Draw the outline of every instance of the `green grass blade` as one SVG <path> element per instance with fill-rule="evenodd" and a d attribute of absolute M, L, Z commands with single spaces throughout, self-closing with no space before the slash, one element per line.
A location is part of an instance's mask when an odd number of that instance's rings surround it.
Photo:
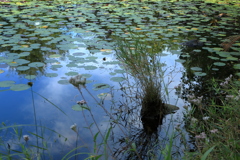
<path fill-rule="evenodd" d="M 43 96 L 38 93 L 34 91 L 33 92 L 41 97 L 47 101 L 59 110 L 65 115 L 68 117 L 66 113 L 60 108 L 56 105 Z"/>
<path fill-rule="evenodd" d="M 201 160 L 206 160 L 208 155 L 209 155 L 211 151 L 216 147 L 214 146 L 212 147 L 206 151 L 202 157 L 201 156 Z"/>
<path fill-rule="evenodd" d="M 46 150 L 48 149 L 41 147 L 33 145 L 29 145 L 31 146 L 39 149 Z"/>
<path fill-rule="evenodd" d="M 67 156 L 79 148 L 82 148 L 84 146 L 80 146 L 78 147 L 73 149 L 66 154 L 61 160 L 70 159 L 65 157 L 67 157 Z M 83 154 L 83 153 L 82 152 L 82 154 Z M 75 154 L 74 155 L 75 157 Z M 71 155 L 71 157 L 72 157 L 72 156 Z"/>
<path fill-rule="evenodd" d="M 44 139 L 44 137 L 38 135 L 32 132 L 27 132 L 39 138 Z"/>

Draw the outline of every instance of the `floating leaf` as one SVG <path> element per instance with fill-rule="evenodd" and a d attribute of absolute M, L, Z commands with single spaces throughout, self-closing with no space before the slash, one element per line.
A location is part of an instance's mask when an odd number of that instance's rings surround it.
<path fill-rule="evenodd" d="M 238 58 L 234 57 L 228 57 L 225 59 L 232 61 L 238 61 Z"/>
<path fill-rule="evenodd" d="M 82 77 L 89 78 L 93 75 L 89 74 L 82 74 L 81 73 Z"/>
<path fill-rule="evenodd" d="M 117 75 L 115 74 L 117 73 L 113 72 L 108 73 L 112 76 Z"/>
<path fill-rule="evenodd" d="M 225 66 L 225 63 L 219 62 L 214 62 L 213 64 L 217 66 Z"/>
<path fill-rule="evenodd" d="M 41 62 L 33 62 L 29 64 L 28 65 L 28 66 L 33 67 L 43 67 L 45 64 Z"/>
<path fill-rule="evenodd" d="M 4 70 L 0 69 L 0 74 L 5 72 L 4 71 Z"/>
<path fill-rule="evenodd" d="M 102 49 L 99 51 L 104 52 L 112 52 L 112 50 L 110 49 Z"/>
<path fill-rule="evenodd" d="M 9 87 L 13 85 L 14 85 L 15 82 L 13 81 L 1 81 L 0 83 L 0 87 Z"/>
<path fill-rule="evenodd" d="M 30 55 L 30 52 L 23 52 L 18 55 L 21 57 L 22 57 Z"/>
<path fill-rule="evenodd" d="M 112 98 L 111 94 L 107 93 L 101 93 L 97 95 L 98 98 L 104 100 L 111 100 Z"/>
<path fill-rule="evenodd" d="M 236 69 L 240 69 L 240 64 L 235 64 L 233 67 Z"/>
<path fill-rule="evenodd" d="M 62 65 L 53 65 L 52 64 L 51 69 L 55 69 L 63 67 Z"/>
<path fill-rule="evenodd" d="M 27 79 L 35 79 L 37 77 L 34 75 L 28 75 L 24 77 Z"/>
<path fill-rule="evenodd" d="M 19 91 L 26 90 L 30 88 L 30 86 L 26 84 L 17 84 L 13 85 L 9 88 L 14 91 Z"/>
<path fill-rule="evenodd" d="M 72 109 L 76 111 L 82 111 L 88 108 L 86 104 L 84 104 L 80 105 L 82 104 L 77 104 L 73 106 L 72 105 Z"/>
<path fill-rule="evenodd" d="M 20 65 L 29 63 L 30 61 L 23 59 L 17 59 L 14 61 Z"/>
<path fill-rule="evenodd" d="M 117 69 L 113 71 L 116 73 L 125 73 L 125 70 Z"/>
<path fill-rule="evenodd" d="M 203 70 L 199 67 L 191 67 L 191 70 L 196 71 L 201 71 Z"/>
<path fill-rule="evenodd" d="M 94 70 L 98 68 L 99 67 L 93 66 L 84 66 L 85 70 Z"/>
<path fill-rule="evenodd" d="M 113 77 L 109 80 L 116 82 L 121 82 L 125 80 L 125 78 L 121 77 Z"/>
<path fill-rule="evenodd" d="M 95 87 L 94 90 L 98 90 L 103 89 L 110 88 L 110 85 L 102 83 L 98 83 L 100 84 L 94 84 L 93 86 Z"/>
<path fill-rule="evenodd" d="M 78 72 L 69 72 L 65 73 L 65 75 L 72 76 L 78 75 Z"/>
<path fill-rule="evenodd" d="M 222 48 L 211 48 L 215 51 L 222 51 L 224 49 Z"/>
<path fill-rule="evenodd" d="M 77 67 L 78 65 L 74 63 L 70 63 L 65 66 L 69 67 Z"/>
<path fill-rule="evenodd" d="M 65 85 L 70 84 L 68 80 L 59 80 L 58 83 L 61 84 Z"/>
<path fill-rule="evenodd" d="M 29 69 L 31 67 L 27 66 L 19 66 L 21 67 L 17 67 L 16 69 L 21 71 L 25 71 Z"/>
<path fill-rule="evenodd" d="M 195 72 L 193 73 L 197 76 L 206 76 L 207 74 L 203 72 Z"/>
<path fill-rule="evenodd" d="M 58 58 L 62 56 L 58 54 L 54 54 L 49 56 L 51 58 Z"/>
<path fill-rule="evenodd" d="M 59 75 L 56 73 L 46 73 L 45 76 L 48 77 L 57 77 Z"/>
<path fill-rule="evenodd" d="M 82 52 L 81 52 L 76 52 L 72 54 L 75 56 L 82 56 L 86 54 Z"/>
<path fill-rule="evenodd" d="M 174 61 L 178 62 L 183 63 L 187 61 L 182 59 L 178 59 Z"/>
<path fill-rule="evenodd" d="M 215 60 L 219 60 L 219 58 L 218 57 L 208 56 L 209 58 Z"/>

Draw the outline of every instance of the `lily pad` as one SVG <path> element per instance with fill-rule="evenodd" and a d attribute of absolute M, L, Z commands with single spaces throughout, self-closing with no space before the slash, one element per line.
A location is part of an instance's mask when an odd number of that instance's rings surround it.
<path fill-rule="evenodd" d="M 76 52 L 72 54 L 75 56 L 82 56 L 86 54 L 82 52 L 81 52 Z"/>
<path fill-rule="evenodd" d="M 86 78 L 89 78 L 93 75 L 89 74 L 81 74 L 82 76 Z"/>
<path fill-rule="evenodd" d="M 109 80 L 116 82 L 121 82 L 125 80 L 125 78 L 121 77 L 113 77 Z"/>
<path fill-rule="evenodd" d="M 19 66 L 21 67 L 17 67 L 16 69 L 21 71 L 25 71 L 29 69 L 31 67 L 27 66 Z"/>
<path fill-rule="evenodd" d="M 18 59 L 14 61 L 16 62 L 16 63 L 20 65 L 29 63 L 30 61 L 23 59 Z"/>
<path fill-rule="evenodd" d="M 203 72 L 195 72 L 193 73 L 197 76 L 206 76 L 207 74 Z"/>
<path fill-rule="evenodd" d="M 24 77 L 27 79 L 35 79 L 37 77 L 34 75 L 28 75 Z"/>
<path fill-rule="evenodd" d="M 112 99 L 112 95 L 108 93 L 101 93 L 97 95 L 98 98 L 104 100 L 111 100 Z"/>
<path fill-rule="evenodd" d="M 78 75 L 78 72 L 69 72 L 65 73 L 65 75 L 72 76 Z"/>
<path fill-rule="evenodd" d="M 33 62 L 29 64 L 28 65 L 28 66 L 33 67 L 43 67 L 45 64 L 41 62 Z"/>
<path fill-rule="evenodd" d="M 191 67 L 191 70 L 196 71 L 201 71 L 203 70 L 199 67 Z"/>
<path fill-rule="evenodd" d="M 215 64 L 213 65 L 220 66 L 225 66 L 225 63 L 220 62 L 216 62 L 212 64 Z"/>
<path fill-rule="evenodd" d="M 18 55 L 18 56 L 22 57 L 30 55 L 30 52 L 23 52 Z"/>
<path fill-rule="evenodd" d="M 72 106 L 72 109 L 75 111 L 82 111 L 87 109 L 88 108 L 86 104 L 81 104 L 83 105 L 79 104 L 75 104 L 77 105 Z"/>
<path fill-rule="evenodd" d="M 65 85 L 70 84 L 68 80 L 59 80 L 58 83 L 61 84 Z"/>
<path fill-rule="evenodd" d="M 179 111 L 179 107 L 178 107 L 174 105 L 168 104 L 164 104 L 167 110 L 166 109 L 167 113 L 168 114 L 175 113 L 178 109 Z"/>
<path fill-rule="evenodd" d="M 110 85 L 102 83 L 98 83 L 100 84 L 95 84 L 92 86 L 96 87 L 92 90 L 98 90 L 103 89 L 110 88 Z"/>
<path fill-rule="evenodd" d="M 235 64 L 233 67 L 236 69 L 240 69 L 240 64 Z"/>
<path fill-rule="evenodd" d="M 26 84 L 14 84 L 16 85 L 12 85 L 10 88 L 11 90 L 16 91 L 20 91 L 30 89 L 28 88 L 32 87 Z"/>
<path fill-rule="evenodd" d="M 54 54 L 49 56 L 51 58 L 60 58 L 62 56 L 58 54 Z"/>
<path fill-rule="evenodd" d="M 0 69 L 0 74 L 5 72 L 4 71 L 4 70 Z"/>
<path fill-rule="evenodd" d="M 14 85 L 15 82 L 13 81 L 1 81 L 0 83 L 0 87 L 9 87 L 13 85 Z"/>
<path fill-rule="evenodd" d="M 84 66 L 85 70 L 94 70 L 98 68 L 99 67 L 93 66 Z"/>
<path fill-rule="evenodd" d="M 57 77 L 59 75 L 56 73 L 46 73 L 45 76 L 48 77 Z"/>

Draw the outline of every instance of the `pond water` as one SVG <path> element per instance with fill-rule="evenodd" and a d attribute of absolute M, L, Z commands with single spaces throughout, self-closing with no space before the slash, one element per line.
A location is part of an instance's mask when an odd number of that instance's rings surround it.
<path fill-rule="evenodd" d="M 84 1 L 80 4 L 66 3 L 62 5 L 46 2 L 2 3 L 0 14 L 0 99 L 1 113 L 0 122 L 2 122 L 1 131 L 0 152 L 3 156 L 24 157 L 27 155 L 20 153 L 27 149 L 34 160 L 36 153 L 40 153 L 42 159 L 82 159 L 103 154 L 108 159 L 146 159 L 151 155 L 157 159 L 165 159 L 160 151 L 170 142 L 170 137 L 174 135 L 172 154 L 177 159 L 183 156 L 183 151 L 186 146 L 182 143 L 181 136 L 176 133 L 176 125 L 184 131 L 185 125 L 183 119 L 184 106 L 189 104 L 186 97 L 194 92 L 196 96 L 201 96 L 204 92 L 206 99 L 212 95 L 205 94 L 209 79 L 214 78 L 221 80 L 232 74 L 238 76 L 239 46 L 240 28 L 239 9 L 234 8 L 235 6 L 199 3 L 181 2 L 170 3 L 166 2 L 141 2 L 136 1 L 108 2 L 96 2 Z M 141 107 L 136 96 L 140 94 L 136 79 L 130 73 L 124 62 L 119 61 L 116 55 L 118 42 L 125 40 L 131 44 L 133 40 L 132 35 L 138 38 L 140 44 L 147 46 L 156 56 L 162 64 L 163 75 L 159 76 L 163 85 L 162 96 L 165 103 L 180 107 L 175 112 L 165 116 L 162 125 L 157 124 L 150 134 L 146 130 L 143 125 L 140 114 Z M 70 78 L 82 74 L 82 80 L 86 79 L 86 84 L 78 88 L 69 83 Z M 30 139 L 25 143 L 22 135 L 29 135 Z M 182 87 L 181 92 L 176 92 L 177 85 Z M 138 154 L 129 150 L 135 146 Z M 224 16 L 220 16 L 220 9 L 225 11 Z M 185 139 L 191 141 L 186 131 Z M 71 129 L 75 123 L 78 130 Z M 82 104 L 76 104 L 83 99 Z M 74 153 L 80 153 L 77 157 Z M 193 144 L 189 143 L 190 149 Z"/>

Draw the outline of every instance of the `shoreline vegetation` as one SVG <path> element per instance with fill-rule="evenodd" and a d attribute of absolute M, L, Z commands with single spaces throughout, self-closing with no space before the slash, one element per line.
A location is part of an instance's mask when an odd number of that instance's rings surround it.
<path fill-rule="evenodd" d="M 46 102 L 50 104 L 67 117 L 72 124 L 69 128 L 76 134 L 74 138 L 74 148 L 60 158 L 63 160 L 72 159 L 78 160 L 81 155 L 85 156 L 85 160 L 112 159 L 134 159 L 142 160 L 149 159 L 153 160 L 158 159 L 170 160 L 175 159 L 193 160 L 197 159 L 204 160 L 217 160 L 221 159 L 236 160 L 240 159 L 240 80 L 238 71 L 233 72 L 237 74 L 225 73 L 218 77 L 213 74 L 207 75 L 205 70 L 199 67 L 194 67 L 190 63 L 200 64 L 199 55 L 199 49 L 208 45 L 208 41 L 202 38 L 201 46 L 184 46 L 182 50 L 187 52 L 179 54 L 180 60 L 187 61 L 184 65 L 186 71 L 192 70 L 186 74 L 187 80 L 182 77 L 182 82 L 173 89 L 176 93 L 178 97 L 186 101 L 186 106 L 184 106 L 183 121 L 176 123 L 172 115 L 168 128 L 165 130 L 160 127 L 165 123 L 165 117 L 177 111 L 180 107 L 168 104 L 169 94 L 170 90 L 167 83 L 163 80 L 166 76 L 165 64 L 161 61 L 161 57 L 165 49 L 174 50 L 181 44 L 173 47 L 169 44 L 164 44 L 157 41 L 145 41 L 148 37 L 144 33 L 140 27 L 137 27 L 138 33 L 134 32 L 130 29 L 123 34 L 129 35 L 127 38 L 118 37 L 114 32 L 109 35 L 116 43 L 114 47 L 116 57 L 121 62 L 122 68 L 127 72 L 123 74 L 125 76 L 123 81 L 118 80 L 121 87 L 118 91 L 123 93 L 121 98 L 125 101 L 118 102 L 114 98 L 114 87 L 102 83 L 94 87 L 97 89 L 109 89 L 108 93 L 102 93 L 96 96 L 85 86 L 89 83 L 88 76 L 79 74 L 74 76 L 63 82 L 73 85 L 74 89 L 77 89 L 81 98 L 72 108 L 82 114 L 91 138 L 93 146 L 88 146 L 81 136 L 80 127 L 72 121 L 71 116 L 66 114 L 63 110 L 52 101 L 32 89 L 33 83 L 29 81 L 27 89 L 30 88 L 34 117 L 34 124 L 19 124 L 8 126 L 3 121 L 0 130 L 0 160 L 25 159 L 29 160 L 38 159 L 46 159 L 45 154 L 49 159 L 54 159 L 49 151 L 49 148 L 55 148 L 48 143 L 49 137 L 45 137 L 47 132 L 58 136 L 59 141 L 67 142 L 68 138 L 61 133 L 45 126 L 38 119 L 38 115 L 35 110 L 35 95 L 39 96 Z M 213 66 L 228 67 L 239 69 L 239 39 L 240 32 L 233 38 L 226 37 L 220 41 L 223 46 L 213 48 L 208 56 L 214 60 L 218 60 L 223 57 L 227 59 L 219 63 L 214 61 L 209 68 Z M 89 97 L 109 118 L 108 124 L 104 132 L 98 123 L 88 102 Z M 215 28 L 223 16 L 211 20 L 209 26 Z M 226 16 L 235 24 L 240 24 L 239 15 L 233 18 Z M 34 1 L 14 1 L 16 5 L 23 6 L 29 2 L 34 3 Z M 11 135 L 14 147 L 4 140 Z M 160 140 L 160 130 L 166 132 L 164 141 Z M 110 109 L 105 106 L 105 99 L 111 99 Z M 13 1 L 0 0 L 0 4 L 11 4 Z M 226 0 L 224 4 L 233 3 L 240 7 L 236 1 Z M 74 3 L 69 1 L 56 2 L 56 3 L 69 4 Z M 115 136 L 114 129 L 118 130 L 119 137 Z M 219 52 L 220 58 L 211 53 Z M 33 67 L 41 67 L 44 65 L 39 63 Z M 24 127 L 32 129 L 25 134 L 26 131 Z M 191 30 L 198 32 L 198 28 L 191 28 Z M 136 124 L 143 127 L 140 129 L 134 126 Z M 161 37 L 157 39 L 165 40 L 169 38 Z M 103 8 L 109 7 L 108 1 Z M 218 36 L 226 35 L 221 31 Z M 49 27 L 44 25 L 41 28 L 47 29 Z M 141 6 L 147 10 L 149 6 Z M 67 17 L 69 21 L 75 17 Z M 125 112 L 124 110 L 118 106 L 125 107 Z M 230 38 L 230 43 L 225 40 Z M 174 39 L 170 42 L 174 42 L 178 40 Z M 123 5 L 129 6 L 128 2 Z M 180 147 L 177 146 L 176 142 L 180 144 Z M 23 48 L 29 46 L 24 44 Z M 167 31 L 172 31 L 172 29 L 167 29 Z M 205 58 L 200 62 L 205 62 Z M 145 2 L 140 0 L 138 3 Z M 103 61 L 107 60 L 104 56 Z M 90 116 L 91 121 L 87 120 Z M 70 12 L 71 8 L 66 10 Z M 194 41 L 190 39 L 189 43 Z M 168 18 L 173 15 L 169 14 Z M 197 88 L 202 85 L 201 89 Z M 194 34 L 192 36 L 199 37 Z"/>

